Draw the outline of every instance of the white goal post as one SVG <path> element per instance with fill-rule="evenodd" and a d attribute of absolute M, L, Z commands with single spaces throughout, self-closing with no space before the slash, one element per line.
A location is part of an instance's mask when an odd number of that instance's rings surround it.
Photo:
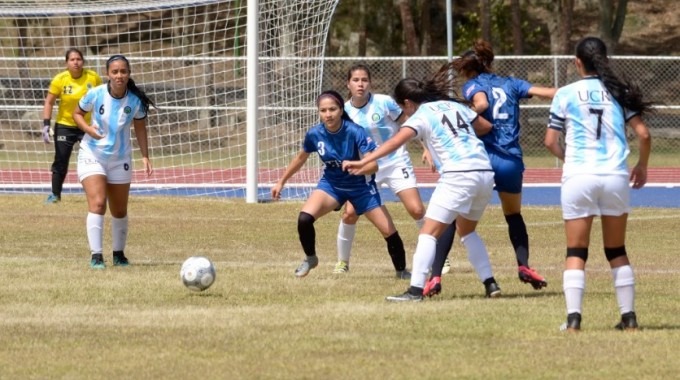
<path fill-rule="evenodd" d="M 298 150 L 305 131 L 319 119 L 313 102 L 321 90 L 324 51 L 329 24 L 338 0 L 127 0 L 8 0 L 0 2 L 0 192 L 49 192 L 54 146 L 43 142 L 41 136 L 43 103 L 52 77 L 65 69 L 65 51 L 73 46 L 85 54 L 85 66 L 98 72 L 106 82 L 104 63 L 112 54 L 125 54 L 131 62 L 132 77 L 158 106 L 150 112 L 148 123 L 151 158 L 156 173 L 149 179 L 136 169 L 133 181 L 133 191 L 187 195 L 220 195 L 245 198 L 249 203 L 268 198 L 269 190 Z M 289 181 L 285 198 L 303 198 L 320 174 L 319 161 L 311 158 L 306 167 Z M 81 192 L 75 173 L 76 152 L 73 152 L 64 191 Z"/>

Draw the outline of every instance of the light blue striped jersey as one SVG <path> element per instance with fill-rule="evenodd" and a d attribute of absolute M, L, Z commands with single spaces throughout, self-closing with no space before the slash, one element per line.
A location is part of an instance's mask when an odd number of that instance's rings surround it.
<path fill-rule="evenodd" d="M 625 122 L 638 113 L 624 110 L 604 86 L 598 77 L 585 78 L 559 89 L 552 101 L 548 128 L 566 132 L 565 141 L 565 161 L 563 169 L 563 176 L 574 174 L 628 174 L 627 158 L 629 154 L 629 150 L 625 130 Z"/>
<path fill-rule="evenodd" d="M 402 128 L 407 127 L 414 129 L 419 137 L 425 142 L 433 158 L 441 163 L 439 168 L 440 173 L 486 170 L 491 171 L 492 167 L 482 141 L 476 136 L 472 124 L 478 115 L 466 105 L 452 101 L 435 101 L 421 104 L 417 110 L 408 120 L 404 122 Z"/>
<path fill-rule="evenodd" d="M 396 121 L 402 113 L 401 109 L 397 104 L 390 96 L 381 94 L 369 94 L 369 99 L 366 105 L 359 108 L 352 106 L 351 101 L 347 101 L 343 107 L 353 121 L 364 128 L 378 147 L 398 132 L 399 126 Z M 378 160 L 379 170 L 394 165 L 405 165 L 411 167 L 412 165 L 409 154 L 403 145 L 395 151 Z"/>
<path fill-rule="evenodd" d="M 97 125 L 104 136 L 101 140 L 94 139 L 86 133 L 81 143 L 81 148 L 92 153 L 95 157 L 105 160 L 119 160 L 131 157 L 131 129 L 133 125 L 133 119 L 143 119 L 147 116 L 142 106 L 141 100 L 131 92 L 127 91 L 125 96 L 119 99 L 112 97 L 108 90 L 108 84 L 103 84 L 88 91 L 79 102 L 80 109 L 86 112 L 92 112 L 92 124 Z"/>
<path fill-rule="evenodd" d="M 520 99 L 532 97 L 528 93 L 532 85 L 527 81 L 511 77 L 504 77 L 489 73 L 483 73 L 463 84 L 463 96 L 470 101 L 477 92 L 485 92 L 489 106 L 481 115 L 493 125 L 492 131 L 481 137 L 488 150 L 522 158 L 522 151 L 519 143 L 520 131 Z"/>
<path fill-rule="evenodd" d="M 363 155 L 376 149 L 376 145 L 361 126 L 347 120 L 343 120 L 342 125 L 338 131 L 332 132 L 327 129 L 323 123 L 319 123 L 308 130 L 304 138 L 302 149 L 307 153 L 317 152 L 321 160 L 324 164 L 323 175 L 330 184 L 337 188 L 346 190 L 357 189 L 365 189 L 367 183 L 374 179 L 376 175 L 353 175 L 342 169 L 342 161 L 347 160 L 360 160 Z"/>

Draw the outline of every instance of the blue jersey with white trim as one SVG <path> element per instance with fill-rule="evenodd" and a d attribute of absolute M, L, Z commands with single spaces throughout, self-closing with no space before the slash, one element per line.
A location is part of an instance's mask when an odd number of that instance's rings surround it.
<path fill-rule="evenodd" d="M 344 104 L 344 109 L 353 121 L 364 128 L 378 147 L 398 132 L 399 126 L 396 121 L 402 113 L 401 109 L 397 104 L 390 96 L 381 94 L 369 94 L 369 100 L 363 107 L 354 107 L 349 100 Z M 397 150 L 378 160 L 379 170 L 394 165 L 405 166 L 412 166 L 409 154 L 405 147 L 401 146 Z"/>
<path fill-rule="evenodd" d="M 456 172 L 486 170 L 492 170 L 489 158 L 482 142 L 475 134 L 472 123 L 479 116 L 466 105 L 452 101 L 435 101 L 421 104 L 415 113 L 407 120 L 403 124 L 402 128 L 407 127 L 414 129 L 419 137 L 425 142 L 433 158 L 441 164 L 439 168 L 440 173 L 447 172 Z"/>
<path fill-rule="evenodd" d="M 565 132 L 565 160 L 563 170 L 563 176 L 574 174 L 628 174 L 627 158 L 630 153 L 625 131 L 625 122 L 638 113 L 623 109 L 613 96 L 609 92 L 598 77 L 587 77 L 559 89 L 556 93 L 550 109 L 549 128 Z"/>
<path fill-rule="evenodd" d="M 366 184 L 374 179 L 374 175 L 352 175 L 342 169 L 342 161 L 347 160 L 360 160 L 363 155 L 376 149 L 376 145 L 372 138 L 366 134 L 364 128 L 350 121 L 343 120 L 339 131 L 333 132 L 328 131 L 322 122 L 307 130 L 302 149 L 307 153 L 317 152 L 321 160 L 324 164 L 323 175 L 330 184 L 338 189 L 347 190 L 357 189 L 366 190 Z"/>
<path fill-rule="evenodd" d="M 492 130 L 481 138 L 488 150 L 506 154 L 517 157 L 522 159 L 522 150 L 519 142 L 520 132 L 520 99 L 532 97 L 528 93 L 532 85 L 527 81 L 511 77 L 504 77 L 489 73 L 483 73 L 463 84 L 463 93 L 465 99 L 470 100 L 479 92 L 485 92 L 489 106 L 481 115 L 487 120 L 493 124 Z"/>
<path fill-rule="evenodd" d="M 85 133 L 81 143 L 81 149 L 91 152 L 97 159 L 108 160 L 117 160 L 130 159 L 132 150 L 131 137 L 131 129 L 134 119 L 143 119 L 147 116 L 140 99 L 134 94 L 128 91 L 122 98 L 115 98 L 108 92 L 108 84 L 103 84 L 88 91 L 79 102 L 80 109 L 86 112 L 91 112 L 92 118 L 92 124 L 98 126 L 99 132 L 104 137 L 98 140 Z"/>

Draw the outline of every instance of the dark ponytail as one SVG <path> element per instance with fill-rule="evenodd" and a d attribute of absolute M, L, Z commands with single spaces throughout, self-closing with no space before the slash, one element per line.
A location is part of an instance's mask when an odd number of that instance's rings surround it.
<path fill-rule="evenodd" d="M 142 107 L 145 113 L 147 113 L 150 106 L 154 106 L 154 108 L 157 108 L 154 102 L 147 96 L 145 92 L 138 87 L 132 78 L 128 78 L 127 89 L 139 98 L 142 104 Z M 130 64 L 128 59 L 123 55 L 118 54 L 112 56 L 107 60 L 106 65 L 107 73 L 111 63 L 117 60 L 121 60 L 125 62 L 129 72 L 131 72 Z"/>
<path fill-rule="evenodd" d="M 402 79 L 395 87 L 393 97 L 398 104 L 403 104 L 406 99 L 420 104 L 430 102 L 442 100 L 446 100 L 458 102 L 463 104 L 470 105 L 470 103 L 457 95 L 456 89 L 458 85 L 454 75 L 455 73 L 450 64 L 445 64 L 430 78 L 421 81 L 411 78 Z"/>
<path fill-rule="evenodd" d="M 610 66 L 605 43 L 600 39 L 596 37 L 586 37 L 579 42 L 576 47 L 576 57 L 580 60 L 583 65 L 584 70 L 588 73 L 596 73 L 606 88 L 622 107 L 641 114 L 651 111 L 652 102 L 647 102 L 643 100 L 642 92 L 638 86 L 625 78 L 621 79 L 615 74 Z"/>

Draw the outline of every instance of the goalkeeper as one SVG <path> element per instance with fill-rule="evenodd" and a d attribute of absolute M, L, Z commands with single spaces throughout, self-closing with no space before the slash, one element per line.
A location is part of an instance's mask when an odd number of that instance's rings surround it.
<path fill-rule="evenodd" d="M 67 174 L 70 159 L 75 143 L 81 141 L 83 133 L 77 126 L 73 119 L 72 114 L 82 96 L 90 89 L 102 84 L 102 79 L 95 71 L 83 68 L 84 60 L 82 52 L 75 48 L 71 48 L 66 51 L 65 58 L 67 70 L 59 73 L 52 80 L 44 103 L 42 135 L 44 142 L 48 145 L 53 138 L 55 150 L 54 160 L 51 167 L 52 174 L 51 183 L 51 194 L 46 198 L 45 204 L 60 202 L 63 185 Z M 54 128 L 51 125 L 52 110 L 57 99 L 59 100 L 58 110 Z M 89 124 L 90 114 L 85 116 Z"/>

